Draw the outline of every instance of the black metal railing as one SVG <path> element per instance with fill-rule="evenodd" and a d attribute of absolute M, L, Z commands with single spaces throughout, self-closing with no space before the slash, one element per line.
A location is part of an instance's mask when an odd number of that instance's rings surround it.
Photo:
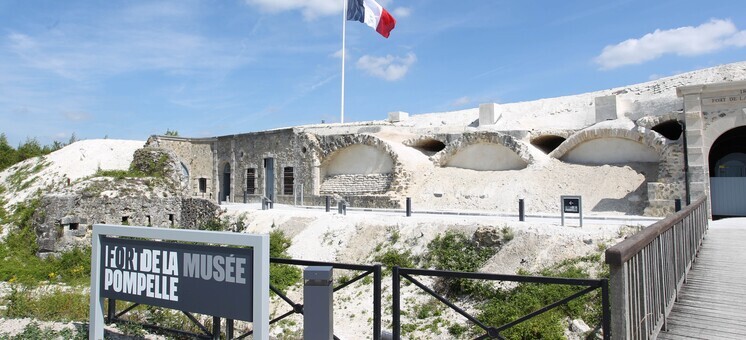
<path fill-rule="evenodd" d="M 335 269 L 339 269 L 355 271 L 362 271 L 362 273 L 334 287 L 333 290 L 335 292 L 345 288 L 369 275 L 373 275 L 373 339 L 379 340 L 381 336 L 381 280 L 382 274 L 381 269 L 381 265 L 363 265 L 301 260 L 276 258 L 271 258 L 270 263 L 303 266 L 330 266 Z M 291 309 L 270 321 L 270 325 L 280 321 L 294 314 L 303 314 L 303 305 L 292 300 L 279 290 L 270 285 L 270 289 L 287 304 L 291 307 Z M 252 334 L 252 331 L 235 338 L 236 340 L 245 338 Z M 335 335 L 334 339 L 339 339 Z"/>
<path fill-rule="evenodd" d="M 373 339 L 377 340 L 381 339 L 381 280 L 382 276 L 381 265 L 363 265 L 300 260 L 276 258 L 270 258 L 270 263 L 303 266 L 329 266 L 338 269 L 362 272 L 358 275 L 334 287 L 334 292 L 345 288 L 369 275 L 373 275 Z M 123 310 L 117 313 L 116 300 L 108 298 L 107 323 L 116 322 L 123 322 L 137 324 L 147 329 L 181 335 L 201 339 L 220 339 L 221 329 L 221 317 L 212 317 L 212 331 L 189 312 L 181 311 L 202 333 L 197 333 L 165 327 L 154 324 L 137 322 L 121 318 L 126 314 L 141 304 L 134 303 Z M 281 291 L 270 284 L 270 289 L 292 309 L 269 321 L 270 325 L 280 321 L 294 314 L 303 314 L 303 304 L 294 301 Z M 244 339 L 252 335 L 253 331 L 234 337 L 234 320 L 226 318 L 226 338 L 230 340 Z"/>
<path fill-rule="evenodd" d="M 138 322 L 131 320 L 121 318 L 126 314 L 142 304 L 137 303 L 133 303 L 123 310 L 117 313 L 117 300 L 109 298 L 107 301 L 107 312 L 106 323 L 121 322 L 138 325 L 146 329 L 180 335 L 200 339 L 207 339 L 220 340 L 221 317 L 212 317 L 212 330 L 209 330 L 207 326 L 203 325 L 199 320 L 190 313 L 185 311 L 181 311 L 202 333 L 197 333 L 171 328 L 149 323 Z"/>
<path fill-rule="evenodd" d="M 661 330 L 666 330 L 666 319 L 673 307 L 674 303 L 699 250 L 708 227 L 708 214 L 706 197 L 702 197 L 683 209 L 651 225 L 616 245 L 606 250 L 606 261 L 610 269 L 612 308 L 612 325 L 615 338 L 624 339 L 655 339 Z"/>
<path fill-rule="evenodd" d="M 607 279 L 580 279 L 496 274 L 431 270 L 403 268 L 396 266 L 392 268 L 392 281 L 393 298 L 392 309 L 393 339 L 398 340 L 401 336 L 401 315 L 400 294 L 401 278 L 406 279 L 464 317 L 470 322 L 482 329 L 485 333 L 475 339 L 504 339 L 501 332 L 571 301 L 601 288 L 602 319 L 600 326 L 605 340 L 610 339 L 610 330 L 611 324 L 609 302 L 609 288 Z M 422 283 L 412 276 L 424 276 L 446 278 L 455 278 L 481 280 L 504 281 L 522 283 L 553 284 L 580 286 L 585 288 L 573 294 L 505 324 L 496 326 L 488 325 L 481 321 Z"/>

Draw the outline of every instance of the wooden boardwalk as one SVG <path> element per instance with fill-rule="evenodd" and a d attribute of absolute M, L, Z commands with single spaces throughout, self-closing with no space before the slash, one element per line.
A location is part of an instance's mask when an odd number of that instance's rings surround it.
<path fill-rule="evenodd" d="M 657 339 L 746 339 L 746 218 L 737 218 L 712 221 L 698 258 L 688 276 L 687 282 L 683 287 L 668 319 L 668 331 L 662 331 Z"/>

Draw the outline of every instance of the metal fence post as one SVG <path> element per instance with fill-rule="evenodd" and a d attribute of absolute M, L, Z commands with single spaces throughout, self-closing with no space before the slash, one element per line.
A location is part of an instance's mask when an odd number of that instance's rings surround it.
<path fill-rule="evenodd" d="M 226 319 L 226 339 L 230 340 L 234 338 L 234 320 L 232 319 Z"/>
<path fill-rule="evenodd" d="M 326 212 L 330 212 L 330 198 L 329 196 L 325 196 L 325 210 Z"/>
<path fill-rule="evenodd" d="M 116 300 L 111 298 L 108 298 L 108 300 L 107 323 L 113 323 L 116 316 Z"/>
<path fill-rule="evenodd" d="M 392 269 L 392 334 L 394 340 L 399 340 L 401 336 L 400 327 L 400 284 L 399 267 L 395 265 Z"/>
<path fill-rule="evenodd" d="M 374 279 L 373 285 L 374 285 L 373 317 L 373 340 L 380 340 L 382 335 L 381 326 L 381 318 L 382 308 L 381 304 L 382 284 L 382 266 L 379 264 L 375 264 L 373 273 Z"/>
<path fill-rule="evenodd" d="M 412 212 L 411 198 L 409 197 L 407 197 L 406 200 L 406 216 L 409 217 L 411 216 Z"/>
<path fill-rule="evenodd" d="M 220 340 L 221 338 L 220 330 L 221 328 L 221 318 L 219 317 L 213 316 L 212 329 L 213 340 Z"/>
<path fill-rule="evenodd" d="M 602 279 L 601 282 L 602 304 L 602 320 L 603 340 L 610 340 L 612 335 L 611 318 L 611 313 L 609 291 L 609 279 Z"/>
<path fill-rule="evenodd" d="M 682 203 L 681 199 L 675 199 L 674 202 L 674 209 L 676 213 L 682 209 Z"/>

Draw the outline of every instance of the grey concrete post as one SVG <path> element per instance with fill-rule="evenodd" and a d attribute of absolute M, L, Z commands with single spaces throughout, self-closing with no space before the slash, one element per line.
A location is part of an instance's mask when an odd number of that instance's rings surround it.
<path fill-rule="evenodd" d="M 406 216 L 409 217 L 412 215 L 412 204 L 411 199 L 412 198 L 408 197 L 406 199 Z"/>
<path fill-rule="evenodd" d="M 329 266 L 315 266 L 313 267 L 307 267 L 304 272 L 304 304 L 303 308 L 304 322 L 304 340 L 331 340 L 334 338 L 333 331 L 333 267 Z"/>

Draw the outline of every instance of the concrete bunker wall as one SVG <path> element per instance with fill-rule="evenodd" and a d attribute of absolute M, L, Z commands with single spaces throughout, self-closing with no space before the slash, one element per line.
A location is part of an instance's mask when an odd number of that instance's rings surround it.
<path fill-rule="evenodd" d="M 525 168 L 534 160 L 528 151 L 527 146 L 518 141 L 512 136 L 494 132 L 479 132 L 477 133 L 467 133 L 450 143 L 440 152 L 434 156 L 435 163 L 442 167 L 455 167 L 481 171 L 517 170 Z"/>

